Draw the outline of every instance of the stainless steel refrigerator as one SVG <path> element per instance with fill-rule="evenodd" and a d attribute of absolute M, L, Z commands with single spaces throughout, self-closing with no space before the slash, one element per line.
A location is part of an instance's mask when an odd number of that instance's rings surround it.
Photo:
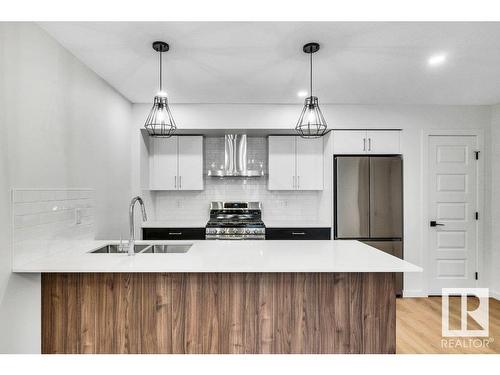
<path fill-rule="evenodd" d="M 400 155 L 392 156 L 334 156 L 335 191 L 334 214 L 334 239 L 356 239 L 397 257 L 403 259 L 403 204 L 402 159 Z M 396 294 L 401 295 L 403 287 L 403 278 L 401 273 L 396 275 Z"/>

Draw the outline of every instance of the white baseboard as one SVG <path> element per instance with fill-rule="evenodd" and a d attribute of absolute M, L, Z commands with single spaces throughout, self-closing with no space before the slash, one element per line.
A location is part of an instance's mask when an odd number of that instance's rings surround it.
<path fill-rule="evenodd" d="M 403 290 L 403 297 L 408 298 L 413 298 L 428 297 L 428 294 L 426 293 L 421 290 Z"/>

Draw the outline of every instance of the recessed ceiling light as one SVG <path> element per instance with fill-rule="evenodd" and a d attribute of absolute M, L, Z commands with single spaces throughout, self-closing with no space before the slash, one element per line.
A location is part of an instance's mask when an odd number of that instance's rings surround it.
<path fill-rule="evenodd" d="M 304 90 L 300 91 L 297 94 L 297 96 L 302 98 L 307 96 L 308 95 L 307 91 L 302 91 Z"/>
<path fill-rule="evenodd" d="M 438 53 L 440 54 L 435 54 L 429 57 L 427 61 L 429 66 L 437 66 L 441 65 L 445 62 L 447 57 L 446 54 L 442 53 Z"/>

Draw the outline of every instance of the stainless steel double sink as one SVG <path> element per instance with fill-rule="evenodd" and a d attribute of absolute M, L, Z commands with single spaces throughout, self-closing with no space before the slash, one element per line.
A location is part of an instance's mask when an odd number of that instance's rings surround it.
<path fill-rule="evenodd" d="M 134 252 L 137 254 L 156 253 L 160 254 L 175 253 L 187 253 L 192 246 L 192 244 L 136 244 L 134 247 Z M 109 244 L 97 249 L 90 252 L 96 254 L 126 254 L 129 249 L 125 246 L 122 250 L 119 245 L 113 244 Z"/>

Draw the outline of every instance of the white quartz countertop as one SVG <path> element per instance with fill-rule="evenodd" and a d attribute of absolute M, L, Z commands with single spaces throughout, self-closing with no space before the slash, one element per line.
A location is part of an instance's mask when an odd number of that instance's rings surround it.
<path fill-rule="evenodd" d="M 88 252 L 107 244 L 118 243 L 114 241 L 92 241 L 77 243 L 69 250 L 64 250 L 14 266 L 13 272 L 49 273 L 54 272 L 422 272 L 421 268 L 403 260 L 399 259 L 358 241 L 327 241 L 255 241 L 223 240 L 219 241 L 203 240 L 201 241 L 136 241 L 137 244 L 151 243 L 160 244 L 192 244 L 191 249 L 186 253 L 148 254 L 138 254 L 131 256 L 124 254 L 92 254 Z"/>

